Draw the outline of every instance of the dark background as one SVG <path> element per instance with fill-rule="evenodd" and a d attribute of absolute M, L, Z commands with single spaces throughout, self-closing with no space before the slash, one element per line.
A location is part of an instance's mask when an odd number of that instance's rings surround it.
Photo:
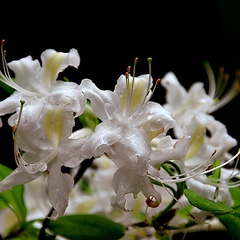
<path fill-rule="evenodd" d="M 68 1 L 44 4 L 39 2 L 32 2 L 28 5 L 21 1 L 19 5 L 2 4 L 0 37 L 6 40 L 5 48 L 7 52 L 7 61 L 17 60 L 28 55 L 32 55 L 33 59 L 39 58 L 44 49 L 52 48 L 58 51 L 68 52 L 70 48 L 75 48 L 79 51 L 81 62 L 79 69 L 69 68 L 61 74 L 80 84 L 81 78 L 91 78 L 100 88 L 113 90 L 119 75 L 125 72 L 128 65 L 132 65 L 134 58 L 138 56 L 137 76 L 148 72 L 147 57 L 153 57 L 152 70 L 154 80 L 162 77 L 169 71 L 173 71 L 184 86 L 188 89 L 191 84 L 196 81 L 203 81 L 208 90 L 207 77 L 202 64 L 204 60 L 208 60 L 217 75 L 219 65 L 223 65 L 230 76 L 230 80 L 233 81 L 236 69 L 240 67 L 240 1 L 236 0 L 168 1 L 141 0 L 137 1 L 123 1 Z M 216 118 L 224 123 L 227 127 L 230 135 L 240 141 L 240 131 L 239 96 L 229 104 L 213 114 Z M 12 143 L 10 131 L 6 124 L 0 131 L 1 141 L 0 152 L 1 150 L 0 161 L 8 164 L 13 153 L 9 149 Z M 153 100 L 157 101 L 162 104 L 166 101 L 164 89 L 159 86 L 156 91 Z M 1 91 L 1 101 L 8 95 Z M 235 153 L 239 146 L 232 150 Z"/>

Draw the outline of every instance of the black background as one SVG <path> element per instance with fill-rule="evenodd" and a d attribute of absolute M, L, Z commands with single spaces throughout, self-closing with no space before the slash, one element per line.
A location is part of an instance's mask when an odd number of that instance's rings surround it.
<path fill-rule="evenodd" d="M 71 48 L 75 48 L 79 51 L 81 62 L 79 69 L 68 68 L 62 74 L 79 83 L 85 77 L 92 79 L 99 88 L 113 90 L 119 75 L 125 72 L 128 65 L 132 65 L 134 58 L 138 56 L 137 76 L 148 72 L 147 57 L 153 57 L 152 70 L 154 79 L 161 78 L 169 71 L 173 71 L 184 86 L 188 89 L 191 84 L 196 81 L 203 81 L 208 90 L 207 77 L 202 64 L 204 60 L 208 60 L 216 74 L 219 66 L 223 65 L 230 76 L 230 80 L 234 79 L 236 69 L 240 67 L 240 1 L 236 0 L 168 1 L 141 0 L 137 1 L 87 1 L 61 1 L 54 3 L 32 2 L 28 5 L 21 1 L 18 5 L 4 4 L 2 6 L 0 37 L 6 40 L 5 48 L 7 52 L 7 61 L 17 60 L 28 55 L 39 59 L 40 55 L 45 49 L 52 48 L 58 51 L 67 52 Z M 230 135 L 240 141 L 240 131 L 239 96 L 229 104 L 213 114 L 219 120 L 227 126 Z M 11 131 L 6 124 L 0 131 L 1 141 L 0 152 L 0 161 L 10 165 L 12 153 L 11 148 L 12 144 Z M 165 102 L 165 90 L 159 86 L 156 91 L 153 100 L 157 101 L 162 104 Z M 8 95 L 1 91 L 1 101 Z"/>

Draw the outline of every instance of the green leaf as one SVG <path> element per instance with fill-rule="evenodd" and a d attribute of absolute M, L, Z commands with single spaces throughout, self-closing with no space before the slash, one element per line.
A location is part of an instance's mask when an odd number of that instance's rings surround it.
<path fill-rule="evenodd" d="M 235 187 L 237 188 L 229 188 L 230 192 L 232 196 L 232 198 L 234 202 L 233 208 L 240 207 L 240 196 L 239 198 L 240 194 L 240 187 Z"/>
<path fill-rule="evenodd" d="M 220 178 L 221 174 L 221 168 L 219 168 L 217 169 L 212 172 L 211 173 L 211 174 L 207 177 L 212 179 L 216 182 L 218 182 Z M 220 164 L 220 161 L 216 160 L 213 164 L 211 168 L 213 169 L 214 168 L 220 166 L 221 162 Z"/>
<path fill-rule="evenodd" d="M 12 88 L 0 80 L 0 87 L 5 91 L 10 94 L 11 94 L 16 90 Z"/>
<path fill-rule="evenodd" d="M 66 82 L 70 82 L 69 78 L 65 76 L 64 75 L 63 80 Z"/>
<path fill-rule="evenodd" d="M 226 214 L 233 213 L 234 210 L 230 207 L 227 206 L 220 203 L 214 202 L 203 197 L 199 195 L 193 191 L 188 189 L 184 189 L 184 194 L 187 198 L 190 204 L 202 210 L 207 211 L 215 215 L 221 215 Z"/>
<path fill-rule="evenodd" d="M 238 187 L 234 188 L 231 188 L 229 189 L 231 193 L 234 204 L 232 208 L 234 209 L 234 213 L 232 214 L 221 215 L 217 216 L 220 221 L 226 228 L 229 234 L 233 240 L 240 240 L 240 198 L 239 200 L 240 192 L 240 188 Z"/>
<path fill-rule="evenodd" d="M 124 236 L 125 230 L 124 226 L 109 219 L 105 217 L 99 215 L 87 214 L 81 215 L 67 215 L 62 217 L 55 221 L 50 221 L 49 225 L 49 229 L 54 233 L 73 240 L 83 239 L 86 240 L 98 240 L 96 239 L 114 240 L 119 239 Z"/>
<path fill-rule="evenodd" d="M 240 218 L 234 214 L 224 214 L 226 215 L 221 215 L 217 216 L 222 224 L 226 227 L 227 230 L 229 235 L 231 236 L 232 240 L 240 240 Z"/>
<path fill-rule="evenodd" d="M 89 179 L 83 177 L 80 181 L 79 184 L 79 186 L 81 190 L 82 191 L 87 194 L 91 194 L 92 192 L 92 191 Z"/>
<path fill-rule="evenodd" d="M 19 219 L 19 220 L 21 223 L 25 222 L 27 211 L 26 207 L 24 203 L 23 196 L 23 185 L 16 185 L 18 186 L 14 186 L 11 190 L 7 190 L 0 193 L 0 208 L 9 208 L 16 214 Z M 1 164 L 0 165 L 0 181 L 1 181 L 9 175 L 12 171 L 13 170 Z"/>
<path fill-rule="evenodd" d="M 93 132 L 95 128 L 99 123 L 99 121 L 95 114 L 93 113 L 90 103 L 89 103 L 85 105 L 87 106 L 86 107 L 83 113 L 83 114 L 80 115 L 79 118 L 80 121 L 84 128 L 85 127 L 92 129 Z"/>
<path fill-rule="evenodd" d="M 236 207 L 238 208 L 232 208 L 234 209 L 234 213 L 233 214 L 238 217 L 240 218 L 240 207 Z"/>

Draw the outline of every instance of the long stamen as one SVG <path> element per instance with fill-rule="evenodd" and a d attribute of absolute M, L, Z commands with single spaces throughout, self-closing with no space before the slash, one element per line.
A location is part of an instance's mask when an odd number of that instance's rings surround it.
<path fill-rule="evenodd" d="M 46 163 L 42 161 L 38 163 L 34 164 L 30 164 L 25 161 L 22 157 L 17 142 L 17 131 L 20 125 L 20 120 L 22 115 L 23 107 L 25 103 L 25 101 L 24 100 L 20 100 L 20 107 L 19 116 L 17 122 L 17 124 L 12 127 L 12 133 L 14 145 L 14 155 L 16 164 L 20 167 L 25 171 L 29 173 L 34 173 L 40 171 L 42 172 L 45 171 L 46 167 Z M 57 153 L 50 152 L 50 155 L 53 155 Z M 47 156 L 49 159 L 49 154 Z"/>
<path fill-rule="evenodd" d="M 31 92 L 21 87 L 14 82 L 10 75 L 7 65 L 6 56 L 6 51 L 3 49 L 5 42 L 4 38 L 1 42 L 1 53 L 3 68 L 3 74 L 0 70 L 0 81 L 1 81 L 10 87 L 20 92 L 29 96 L 33 96 L 40 95 L 39 93 Z"/>
<path fill-rule="evenodd" d="M 9 76 L 8 72 L 8 68 L 5 66 L 7 65 L 6 62 L 6 50 L 3 50 L 4 44 L 5 44 L 5 40 L 3 39 L 1 43 L 1 54 L 3 66 L 3 70 L 5 75 Z"/>
<path fill-rule="evenodd" d="M 237 157 L 237 159 L 233 168 L 232 172 L 228 177 L 227 179 L 229 180 L 237 176 L 235 175 L 234 174 L 234 173 L 237 168 L 239 161 L 239 157 Z"/>
<path fill-rule="evenodd" d="M 156 81 L 152 91 L 149 97 L 149 100 L 151 98 L 155 91 L 157 86 L 160 84 L 161 79 L 159 77 Z"/>
<path fill-rule="evenodd" d="M 138 110 L 131 116 L 136 115 L 140 112 L 141 112 L 144 107 L 148 101 L 149 101 L 153 94 L 156 88 L 159 84 L 160 83 L 160 79 L 157 79 L 154 86 L 153 90 L 151 91 L 150 87 L 151 85 L 152 74 L 151 67 L 152 58 L 148 57 L 150 58 L 147 59 L 149 63 L 149 78 L 148 83 L 147 90 L 141 105 L 138 109 Z"/>
<path fill-rule="evenodd" d="M 208 62 L 205 62 L 204 65 L 205 68 L 208 76 L 209 84 L 209 91 L 208 95 L 214 99 L 216 100 L 216 104 L 209 110 L 209 114 L 217 110 L 225 105 L 231 101 L 237 96 L 240 91 L 240 70 L 236 71 L 235 79 L 232 85 L 229 89 L 224 95 L 225 96 L 221 96 L 225 89 L 229 78 L 229 75 L 226 73 L 224 73 L 224 68 L 222 67 L 219 68 L 219 74 L 217 82 L 217 86 L 216 84 L 214 74 Z"/>
<path fill-rule="evenodd" d="M 148 89 L 149 91 L 150 87 L 152 74 L 152 70 L 151 65 L 152 59 L 150 56 L 147 60 L 149 64 L 149 78 L 147 90 Z M 146 96 L 148 94 L 147 92 Z"/>
<path fill-rule="evenodd" d="M 192 172 L 193 172 L 193 170 L 177 175 L 173 176 L 169 176 L 169 178 L 168 179 L 160 177 L 153 177 L 149 175 L 149 177 L 163 183 L 171 182 L 172 183 L 177 183 L 185 181 L 192 178 L 196 177 L 200 175 L 206 175 L 229 164 L 230 162 L 234 161 L 239 158 L 240 153 L 240 149 L 237 154 L 236 154 L 231 158 L 227 161 L 221 164 L 220 165 L 210 169 L 208 167 L 207 170 L 202 171 L 202 170 L 189 176 L 183 177 L 182 176 L 186 175 Z M 240 186 L 240 179 L 237 183 L 233 183 L 233 187 L 234 186 L 237 184 L 239 184 Z M 214 152 L 211 157 L 215 154 L 215 150 Z M 226 187 L 226 185 L 228 186 L 227 184 L 223 185 Z M 195 170 L 200 167 L 198 166 Z M 206 182 L 209 183 L 210 183 L 210 181 Z M 217 185 L 217 182 L 216 184 L 213 185 Z M 231 184 L 228 185 L 231 186 Z M 207 161 L 209 160 L 208 158 Z M 206 162 L 205 160 L 204 162 Z M 182 178 L 179 178 L 180 177 Z"/>
<path fill-rule="evenodd" d="M 196 170 L 197 170 L 207 163 L 210 159 L 211 160 L 214 155 L 215 155 L 216 151 L 217 150 L 215 150 L 208 159 L 207 159 L 199 165 L 193 169 L 192 169 L 187 172 L 182 173 L 177 175 L 171 176 L 170 175 L 168 179 L 162 178 L 160 177 L 158 181 L 165 182 L 171 182 L 176 183 L 185 181 L 198 175 L 202 173 L 203 170 L 202 169 L 198 172 L 196 174 Z M 190 175 L 189 174 L 193 172 L 195 174 L 191 175 Z M 190 176 L 185 177 L 183 176 L 187 176 L 186 175 Z"/>
<path fill-rule="evenodd" d="M 217 152 L 215 149 L 214 151 L 209 158 L 204 161 L 199 165 L 196 167 L 192 169 L 187 172 L 177 175 L 177 177 L 181 177 L 191 173 L 194 172 L 195 174 L 196 170 L 197 170 L 202 167 L 206 165 L 207 162 L 211 160 L 216 153 Z M 171 177 L 174 178 L 176 178 L 176 176 Z M 200 173 L 203 171 L 201 170 L 199 173 Z"/>
<path fill-rule="evenodd" d="M 213 98 L 214 98 L 216 90 L 216 84 L 214 74 L 212 69 L 209 63 L 208 62 L 204 62 L 203 64 L 205 68 L 208 78 L 209 82 L 209 88 L 208 95 Z"/>
<path fill-rule="evenodd" d="M 238 78 L 237 77 L 230 88 L 220 100 L 219 102 L 214 105 L 210 111 L 210 113 L 211 113 L 217 110 L 225 105 L 231 101 L 239 94 L 240 90 L 240 79 Z"/>
<path fill-rule="evenodd" d="M 17 123 L 17 125 L 14 125 L 13 128 L 13 135 L 15 138 L 17 131 L 17 130 L 20 124 L 21 115 L 22 115 L 23 106 L 25 103 L 25 101 L 24 100 L 20 100 L 20 105 L 21 103 L 20 108 L 19 115 Z"/>
<path fill-rule="evenodd" d="M 211 179 L 207 178 L 207 181 L 204 181 L 208 184 L 215 185 L 213 186 L 220 187 L 226 187 L 231 188 L 235 187 L 240 186 L 240 180 L 236 181 L 232 181 L 228 182 L 230 180 L 234 178 L 240 178 L 240 172 L 237 168 L 237 167 L 239 160 L 239 156 L 237 156 L 237 157 L 234 168 L 233 168 L 231 173 L 228 177 L 223 179 L 224 183 L 219 182 L 220 179 L 216 179 L 212 178 Z M 216 181 L 217 180 L 219 181 Z"/>
<path fill-rule="evenodd" d="M 137 56 L 134 60 L 133 73 L 132 81 L 131 86 L 130 90 L 129 88 L 130 92 L 127 106 L 128 107 L 127 112 L 129 112 L 130 106 L 132 101 L 134 89 L 135 79 L 136 66 L 137 64 L 138 59 Z"/>
<path fill-rule="evenodd" d="M 231 158 L 225 162 L 221 164 L 220 165 L 215 167 L 202 172 L 201 175 L 206 174 L 207 174 L 223 167 L 227 165 L 234 160 L 235 160 L 239 157 L 240 153 L 240 148 L 239 151 Z"/>
<path fill-rule="evenodd" d="M 127 70 L 125 74 L 126 80 L 126 104 L 123 114 L 125 116 L 127 114 L 130 95 L 129 87 L 130 89 L 129 83 L 129 79 L 130 71 L 131 67 L 129 66 L 128 65 Z"/>
<path fill-rule="evenodd" d="M 216 99 L 220 99 L 221 96 L 223 92 L 226 87 L 227 83 L 229 79 L 229 75 L 228 73 L 224 73 L 224 69 L 225 68 L 221 67 L 219 69 L 218 80 L 217 78 L 216 88 L 215 97 Z"/>

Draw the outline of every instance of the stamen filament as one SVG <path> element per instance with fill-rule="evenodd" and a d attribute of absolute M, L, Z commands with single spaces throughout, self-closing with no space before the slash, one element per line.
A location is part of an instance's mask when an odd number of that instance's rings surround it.
<path fill-rule="evenodd" d="M 149 57 L 147 60 L 149 64 L 149 75 L 148 88 L 147 88 L 149 91 L 150 87 L 151 79 L 152 75 L 152 71 L 151 66 L 152 58 Z M 146 96 L 148 94 L 147 92 Z"/>
<path fill-rule="evenodd" d="M 216 89 L 215 98 L 221 99 L 220 98 L 222 94 L 225 89 L 229 79 L 229 75 L 228 73 L 224 73 L 224 68 L 222 67 L 219 68 L 219 73 L 216 85 Z"/>
<path fill-rule="evenodd" d="M 237 154 L 236 154 L 231 158 L 227 161 L 221 164 L 220 165 L 210 169 L 208 169 L 204 171 L 200 171 L 192 175 L 187 176 L 182 178 L 179 178 L 190 173 L 197 169 L 201 166 L 204 164 L 202 164 L 197 167 L 196 168 L 184 173 L 173 176 L 169 176 L 169 179 L 158 177 L 152 177 L 149 175 L 150 178 L 155 179 L 163 183 L 169 182 L 176 183 L 182 182 L 195 177 L 199 175 L 206 175 L 209 173 L 221 168 L 226 165 L 235 160 L 239 158 L 240 153 L 240 149 Z M 209 159 L 208 159 L 203 162 L 209 161 Z M 240 181 L 239 179 L 239 183 L 240 185 Z M 216 152 L 212 153 L 215 154 L 215 153 Z M 211 158 L 213 156 L 212 154 Z"/>
<path fill-rule="evenodd" d="M 40 95 L 39 93 L 31 92 L 21 87 L 14 82 L 10 75 L 7 65 L 6 56 L 6 52 L 3 48 L 5 42 L 4 38 L 1 42 L 1 53 L 3 68 L 3 74 L 0 70 L 0 81 L 1 81 L 5 84 L 14 89 L 20 92 L 29 96 L 33 96 Z"/>
<path fill-rule="evenodd" d="M 132 100 L 134 90 L 135 78 L 136 67 L 138 59 L 137 56 L 134 60 L 133 74 L 131 87 L 130 90 L 129 87 L 128 88 L 130 91 L 129 96 L 129 98 L 127 102 L 127 113 L 129 113 L 129 111 Z M 129 83 L 130 85 L 130 82 Z"/>
<path fill-rule="evenodd" d="M 176 175 L 178 176 L 174 176 L 171 178 L 181 177 L 192 172 L 194 172 L 203 166 L 210 160 L 211 160 L 214 155 L 216 154 L 216 150 L 215 150 L 208 159 L 207 159 L 201 163 L 201 164 L 194 168 L 190 170 L 186 173 L 187 172 L 180 174 Z"/>
<path fill-rule="evenodd" d="M 208 78 L 209 82 L 209 91 L 208 95 L 213 98 L 217 100 L 216 104 L 209 110 L 209 114 L 217 110 L 225 105 L 231 101 L 237 96 L 240 91 L 240 72 L 238 69 L 236 72 L 236 76 L 234 81 L 232 85 L 228 91 L 223 95 L 225 96 L 221 96 L 225 89 L 229 78 L 229 75 L 226 73 L 224 73 L 224 68 L 222 67 L 219 68 L 219 74 L 217 82 L 217 86 L 216 84 L 214 74 L 208 62 L 204 62 L 204 66 L 207 73 Z"/>
<path fill-rule="evenodd" d="M 207 174 L 207 173 L 215 171 L 217 169 L 221 168 L 226 165 L 233 161 L 234 160 L 235 160 L 239 157 L 240 153 L 240 148 L 239 151 L 236 153 L 238 154 L 236 154 L 231 158 L 225 162 L 221 164 L 220 165 L 210 169 L 202 172 L 201 175 L 203 174 Z"/>
<path fill-rule="evenodd" d="M 27 163 L 22 157 L 17 142 L 17 131 L 20 125 L 21 116 L 22 116 L 23 107 L 25 103 L 25 101 L 24 100 L 20 100 L 20 107 L 19 114 L 17 122 L 17 124 L 12 127 L 12 133 L 14 145 L 14 156 L 16 164 L 20 167 L 25 171 L 29 173 L 34 173 L 40 171 L 45 171 L 46 167 L 46 163 L 42 161 L 37 163 L 31 164 Z M 49 155 L 53 155 L 53 153 L 51 151 L 46 157 Z"/>
<path fill-rule="evenodd" d="M 125 72 L 126 84 L 126 106 L 124 110 L 123 115 L 124 117 L 126 115 L 128 106 L 127 107 L 129 100 L 129 71 L 128 71 L 130 67 L 128 67 L 127 70 L 126 74 Z"/>
<path fill-rule="evenodd" d="M 231 87 L 220 100 L 220 101 L 213 106 L 210 110 L 209 113 L 211 113 L 217 110 L 225 105 L 231 101 L 239 94 L 240 90 L 240 84 L 239 80 L 235 80 Z"/>
<path fill-rule="evenodd" d="M 208 78 L 209 82 L 209 88 L 208 95 L 214 99 L 215 94 L 216 90 L 216 84 L 214 74 L 212 69 L 209 63 L 208 62 L 204 62 L 203 64 L 205 68 Z"/>
<path fill-rule="evenodd" d="M 20 108 L 19 115 L 17 123 L 17 125 L 14 125 L 12 130 L 14 131 L 12 131 L 13 137 L 14 140 L 16 137 L 17 130 L 20 124 L 21 115 L 22 115 L 23 106 L 25 103 L 25 101 L 24 100 L 20 100 L 20 105 L 21 103 Z"/>

